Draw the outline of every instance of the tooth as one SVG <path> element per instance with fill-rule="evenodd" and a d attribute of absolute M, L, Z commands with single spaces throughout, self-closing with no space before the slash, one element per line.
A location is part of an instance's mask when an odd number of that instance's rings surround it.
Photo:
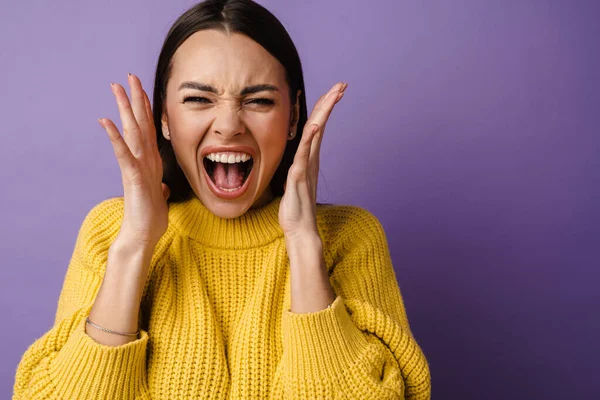
<path fill-rule="evenodd" d="M 238 154 L 235 158 L 235 162 L 238 163 L 242 162 L 241 161 L 241 156 Z"/>
<path fill-rule="evenodd" d="M 226 154 L 220 154 L 219 156 L 218 154 L 219 160 L 219 162 L 223 163 L 227 163 L 227 158 L 228 158 Z"/>
<path fill-rule="evenodd" d="M 235 163 L 236 162 L 235 159 L 236 159 L 235 155 L 231 154 L 230 154 L 228 158 L 228 163 L 231 164 Z"/>
<path fill-rule="evenodd" d="M 214 162 L 215 160 L 215 158 L 214 153 L 213 155 L 212 153 L 208 155 L 209 160 Z"/>
<path fill-rule="evenodd" d="M 250 158 L 248 154 L 243 154 L 241 157 L 241 161 L 244 162 L 245 162 Z"/>

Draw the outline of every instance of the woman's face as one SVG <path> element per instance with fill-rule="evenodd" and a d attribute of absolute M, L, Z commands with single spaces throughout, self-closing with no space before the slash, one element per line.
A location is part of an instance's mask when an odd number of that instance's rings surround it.
<path fill-rule="evenodd" d="M 222 218 L 231 218 L 243 215 L 249 208 L 262 206 L 272 198 L 269 183 L 280 162 L 291 130 L 295 135 L 299 103 L 292 110 L 284 66 L 260 45 L 245 35 L 235 33 L 229 34 L 214 30 L 202 30 L 193 34 L 179 47 L 173 57 L 172 71 L 167 85 L 162 120 L 163 135 L 170 140 L 178 162 L 196 195 L 211 212 Z"/>

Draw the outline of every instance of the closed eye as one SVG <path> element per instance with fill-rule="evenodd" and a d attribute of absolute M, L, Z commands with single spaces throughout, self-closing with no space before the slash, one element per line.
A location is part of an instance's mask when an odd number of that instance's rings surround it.
<path fill-rule="evenodd" d="M 211 102 L 208 98 L 204 97 L 195 96 L 192 96 L 184 98 L 184 103 L 189 101 L 199 103 L 204 103 L 206 104 Z"/>
<path fill-rule="evenodd" d="M 274 105 L 274 101 L 270 99 L 266 98 L 253 98 L 248 101 L 247 104 L 269 105 Z"/>
<path fill-rule="evenodd" d="M 250 104 L 270 106 L 276 103 L 272 100 L 267 98 L 254 98 L 247 101 L 246 104 Z M 183 103 L 190 102 L 205 104 L 210 104 L 211 100 L 205 97 L 195 96 L 191 96 L 184 98 Z"/>

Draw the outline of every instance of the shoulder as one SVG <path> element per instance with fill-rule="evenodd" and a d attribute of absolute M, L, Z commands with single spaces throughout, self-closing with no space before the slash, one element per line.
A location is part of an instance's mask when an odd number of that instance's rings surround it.
<path fill-rule="evenodd" d="M 102 201 L 93 206 L 87 213 L 80 228 L 80 235 L 83 235 L 91 233 L 96 234 L 104 232 L 108 234 L 115 229 L 119 229 L 123 218 L 124 204 L 124 197 L 114 197 Z"/>
<path fill-rule="evenodd" d="M 369 211 L 361 207 L 348 205 L 317 205 L 317 222 L 321 237 L 324 242 L 325 247 L 334 249 L 348 245 L 352 246 L 365 245 L 369 246 L 376 243 L 385 244 L 385 233 L 382 225 L 377 217 Z"/>
<path fill-rule="evenodd" d="M 79 231 L 76 246 L 77 253 L 88 259 L 86 264 L 92 266 L 98 272 L 102 273 L 106 264 L 110 247 L 117 237 L 120 231 L 124 216 L 124 196 L 119 196 L 106 199 L 98 203 L 91 208 L 86 215 Z M 174 238 L 177 232 L 171 223 L 170 223 L 168 228 L 156 245 L 152 254 L 150 271 L 154 271 L 156 266 L 161 263 L 171 247 Z"/>
<path fill-rule="evenodd" d="M 75 246 L 74 258 L 83 265 L 93 269 L 97 272 L 102 269 L 106 260 L 109 248 L 118 235 L 123 217 L 124 203 L 123 197 L 114 197 L 102 201 L 96 204 L 87 212 L 79 229 Z"/>
<path fill-rule="evenodd" d="M 88 224 L 95 225 L 100 224 L 103 222 L 115 222 L 112 220 L 121 219 L 122 221 L 124 206 L 124 198 L 122 197 L 114 197 L 103 200 L 93 206 L 87 213 L 84 219 L 84 224 Z"/>

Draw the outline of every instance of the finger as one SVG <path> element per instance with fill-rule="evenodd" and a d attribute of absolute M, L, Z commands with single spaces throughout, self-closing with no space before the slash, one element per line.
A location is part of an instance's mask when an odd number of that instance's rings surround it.
<path fill-rule="evenodd" d="M 325 121 L 321 126 L 321 130 L 317 133 L 317 137 L 318 141 L 314 142 L 314 147 L 311 148 L 311 153 L 313 155 L 313 150 L 317 150 L 314 153 L 318 156 L 320 153 L 320 148 L 322 141 L 324 135 L 326 122 L 329 118 L 335 104 L 337 104 L 343 97 L 346 89 L 349 83 L 343 83 L 336 95 L 335 92 L 331 93 L 329 97 L 325 99 L 322 105 L 323 108 L 328 109 Z M 334 104 L 327 104 L 332 103 Z"/>
<path fill-rule="evenodd" d="M 318 129 L 311 143 L 311 147 L 310 152 L 308 163 L 308 171 L 311 193 L 316 200 L 316 194 L 318 183 L 318 177 L 320 166 L 320 156 L 321 144 L 324 133 L 323 129 Z"/>
<path fill-rule="evenodd" d="M 339 94 L 337 99 L 336 102 L 340 100 L 348 85 L 348 83 L 338 83 L 332 87 L 329 92 L 322 96 L 320 106 L 322 106 L 327 97 L 332 93 L 337 91 Z"/>
<path fill-rule="evenodd" d="M 320 153 L 323 136 L 324 138 L 325 125 L 330 115 L 334 105 L 341 100 L 348 85 L 347 83 L 339 84 L 334 86 L 331 91 L 320 99 L 318 103 L 317 113 L 321 110 L 325 113 L 324 117 L 321 115 L 322 124 L 314 135 L 310 145 L 309 157 L 307 167 L 308 179 L 312 196 L 316 199 L 316 194 L 318 183 L 318 175 L 320 167 Z M 319 115 L 317 114 L 317 122 L 319 119 Z"/>
<path fill-rule="evenodd" d="M 116 157 L 123 176 L 132 176 L 136 166 L 136 160 L 114 123 L 110 119 L 102 118 L 98 120 L 100 124 L 107 132 L 111 142 Z"/>
<path fill-rule="evenodd" d="M 316 111 L 314 118 L 314 122 L 324 127 L 335 105 L 340 100 L 343 93 L 344 83 L 340 86 L 338 83 L 337 89 L 330 92 L 323 100 L 322 104 Z"/>
<path fill-rule="evenodd" d="M 335 102 L 335 104 L 341 100 L 344 95 L 348 84 L 346 83 L 345 83 L 343 88 L 341 89 Z"/>
<path fill-rule="evenodd" d="M 306 172 L 308 166 L 308 162 L 310 154 L 311 144 L 314 136 L 319 128 L 317 125 L 309 125 L 311 126 L 305 127 L 303 135 L 296 152 L 293 163 L 291 167 L 293 175 L 295 179 L 300 179 Z"/>
<path fill-rule="evenodd" d="M 316 117 L 311 116 L 312 120 L 307 122 L 318 124 L 320 128 L 311 143 L 308 168 L 314 174 L 318 173 L 320 151 L 322 140 L 324 135 L 325 125 L 330 115 L 334 105 L 341 100 L 348 85 L 346 82 L 342 84 L 337 84 L 325 95 L 318 101 L 315 110 Z"/>
<path fill-rule="evenodd" d="M 145 90 L 143 90 L 144 100 L 144 106 L 148 121 L 154 125 L 154 119 L 152 110 L 150 102 L 147 94 Z"/>
<path fill-rule="evenodd" d="M 317 102 L 315 104 L 315 108 L 314 106 L 313 110 L 322 106 L 327 97 L 332 93 L 336 91 L 343 91 L 347 87 L 347 83 L 341 84 L 343 83 L 336 83 L 328 92 L 321 96 Z"/>
<path fill-rule="evenodd" d="M 137 122 L 141 130 L 142 140 L 146 146 L 149 146 L 151 142 L 149 137 L 154 136 L 153 129 L 152 118 L 149 117 L 146 107 L 146 95 L 143 89 L 141 82 L 137 76 L 133 74 L 128 74 L 128 80 L 130 87 L 132 102 L 132 109 Z"/>
<path fill-rule="evenodd" d="M 320 126 L 324 126 L 327 121 L 332 110 L 334 105 L 341 99 L 340 93 L 343 93 L 348 84 L 338 83 L 333 86 L 331 90 L 318 101 L 315 105 L 308 120 L 308 124 L 315 123 Z"/>
<path fill-rule="evenodd" d="M 313 165 L 315 166 L 311 169 L 318 170 L 318 161 L 322 139 L 324 134 L 325 126 L 335 104 L 342 98 L 347 85 L 346 83 L 342 84 L 337 84 L 325 95 L 317 102 L 305 127 L 308 125 L 315 124 L 319 126 L 319 131 L 315 140 L 311 142 L 311 146 L 309 154 L 315 154 L 315 162 L 310 162 L 308 166 Z M 304 136 L 307 133 L 303 133 Z"/>
<path fill-rule="evenodd" d="M 148 136 L 150 136 L 150 143 L 153 147 L 157 147 L 157 136 L 155 127 L 153 114 L 150 103 L 149 99 L 146 92 L 144 90 L 144 101 L 147 115 L 151 125 L 151 128 L 152 134 Z"/>
<path fill-rule="evenodd" d="M 308 164 L 308 169 L 312 176 L 316 179 L 318 173 L 320 161 L 320 156 L 321 146 L 325 131 L 324 126 L 319 128 L 315 135 L 311 143 Z"/>
<path fill-rule="evenodd" d="M 320 154 L 322 138 L 324 133 L 322 129 L 318 129 L 318 131 L 314 136 L 310 146 L 310 150 L 308 162 L 308 171 L 309 175 L 315 183 L 315 187 L 318 177 L 318 173 L 320 165 Z"/>
<path fill-rule="evenodd" d="M 141 155 L 143 148 L 143 142 L 140 128 L 135 117 L 130 103 L 124 88 L 120 85 L 115 83 L 116 84 L 110 84 L 116 99 L 123 128 L 123 136 L 132 154 L 136 157 Z"/>

